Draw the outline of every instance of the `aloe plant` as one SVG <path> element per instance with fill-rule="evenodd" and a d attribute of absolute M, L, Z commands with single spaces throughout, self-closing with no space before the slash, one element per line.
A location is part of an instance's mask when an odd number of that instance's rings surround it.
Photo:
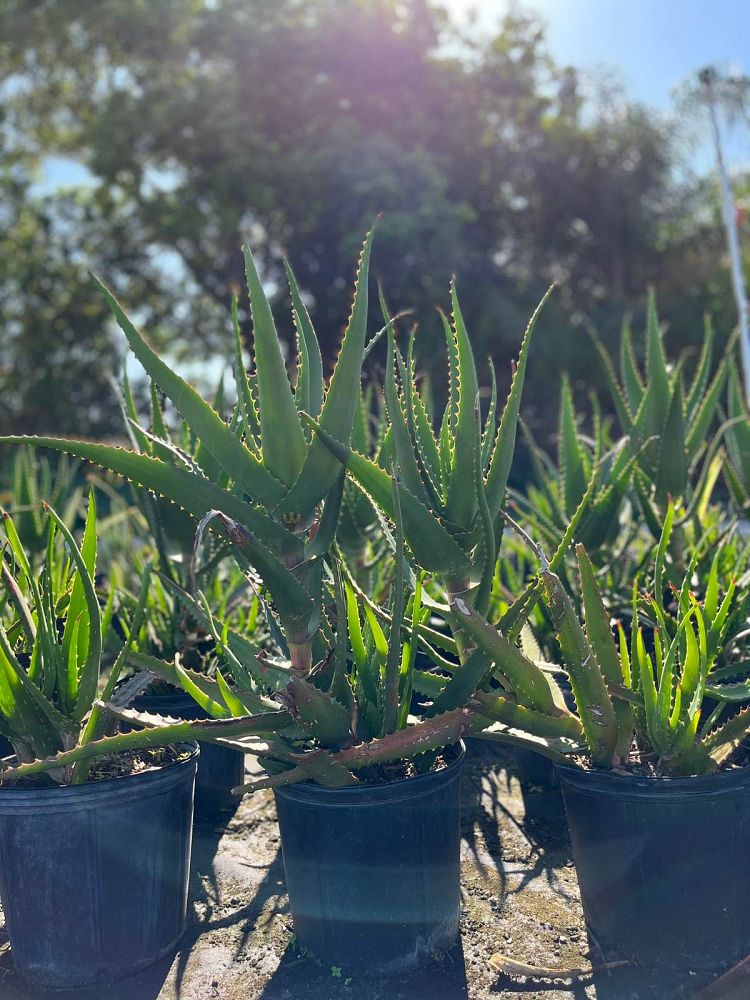
<path fill-rule="evenodd" d="M 591 438 L 581 432 L 568 377 L 562 376 L 556 463 L 536 443 L 526 425 L 522 424 L 527 451 L 530 455 L 533 479 L 521 490 L 511 490 L 510 497 L 521 518 L 537 539 L 556 548 L 584 499 L 585 507 L 575 531 L 574 540 L 583 544 L 591 554 L 600 549 L 607 551 L 615 548 L 622 533 L 622 520 L 628 520 L 629 490 L 636 461 L 623 440 L 613 441 L 609 432 L 608 422 L 602 418 L 597 400 L 591 396 L 593 423 Z"/>
<path fill-rule="evenodd" d="M 390 474 L 397 476 L 406 543 L 417 565 L 439 579 L 448 598 L 460 594 L 483 611 L 488 605 L 503 521 L 501 516 L 515 445 L 519 408 L 533 329 L 551 288 L 529 322 L 514 371 L 511 387 L 499 422 L 496 417 L 496 395 L 494 391 L 485 421 L 480 419 L 477 370 L 454 283 L 451 288 L 452 322 L 443 316 L 448 358 L 449 382 L 448 403 L 439 429 L 434 429 L 415 381 L 414 336 L 410 339 L 405 360 L 396 344 L 393 324 L 387 321 L 387 355 L 384 392 L 390 435 L 390 462 L 377 463 L 331 433 L 320 421 L 308 420 L 333 455 L 345 464 L 350 476 L 391 520 L 394 516 Z M 388 311 L 381 299 L 384 316 L 388 319 Z"/>
<path fill-rule="evenodd" d="M 1 515 L 5 542 L 0 568 L 3 585 L 0 600 L 0 733 L 10 741 L 20 763 L 47 758 L 60 751 L 92 741 L 105 731 L 104 719 L 94 706 L 102 676 L 103 650 L 112 626 L 113 594 L 102 611 L 95 589 L 96 557 L 96 505 L 91 492 L 82 543 L 79 547 L 63 518 L 47 505 L 43 520 L 46 530 L 46 556 L 40 568 L 35 568 L 21 542 L 16 522 L 6 511 Z M 116 658 L 104 691 L 111 692 L 121 672 L 132 635 L 141 627 L 145 606 L 146 586 L 145 582 L 131 618 L 129 633 Z M 85 780 L 87 770 L 63 768 L 53 773 L 56 780 L 64 783 Z"/>
<path fill-rule="evenodd" d="M 356 770 L 386 760 L 418 755 L 456 741 L 475 720 L 448 695 L 440 716 L 409 726 L 408 712 L 416 647 L 413 634 L 424 627 L 417 593 L 407 600 L 406 591 L 411 576 L 405 565 L 401 487 L 386 471 L 396 532 L 396 569 L 387 609 L 367 607 L 359 618 L 344 565 L 331 557 L 344 491 L 344 473 L 340 461 L 309 427 L 309 422 L 344 447 L 350 442 L 360 401 L 359 376 L 365 345 L 370 237 L 365 241 L 351 317 L 332 378 L 325 390 L 317 341 L 291 270 L 289 276 L 299 347 L 298 380 L 292 391 L 271 313 L 249 251 L 245 256 L 254 330 L 255 370 L 249 378 L 245 372 L 235 305 L 237 409 L 228 424 L 153 352 L 106 289 L 102 289 L 130 345 L 156 385 L 173 402 L 192 432 L 205 459 L 199 462 L 172 445 L 157 427 L 132 450 L 52 438 L 33 439 L 37 445 L 55 448 L 98 463 L 181 507 L 198 522 L 199 537 L 208 527 L 220 528 L 261 597 L 277 657 L 264 656 L 224 624 L 219 629 L 203 593 L 194 598 L 174 580 L 163 579 L 205 624 L 229 664 L 212 678 L 190 673 L 178 662 L 163 667 L 145 653 L 139 663 L 183 684 L 215 719 L 192 723 L 147 719 L 142 731 L 103 737 L 18 766 L 11 774 L 29 775 L 53 768 L 83 766 L 98 755 L 118 748 L 152 745 L 191 734 L 206 740 L 265 733 L 271 745 L 264 758 L 291 773 L 278 780 L 313 778 L 329 784 L 352 783 Z M 121 712 L 106 693 L 95 712 Z M 506 440 L 496 461 L 510 463 Z M 351 769 L 335 755 L 352 756 Z"/>
<path fill-rule="evenodd" d="M 345 481 L 340 463 L 310 431 L 300 413 L 319 419 L 321 428 L 345 443 L 350 439 L 359 401 L 359 381 L 366 336 L 368 297 L 368 268 L 373 234 L 368 235 L 361 254 L 351 315 L 329 385 L 324 383 L 319 345 L 292 271 L 288 269 L 294 319 L 298 337 L 298 375 L 295 390 L 291 387 L 273 317 L 249 248 L 244 251 L 253 323 L 254 370 L 249 377 L 244 366 L 237 303 L 234 307 L 236 408 L 228 424 L 150 348 L 109 291 L 97 282 L 131 348 L 157 387 L 171 400 L 199 445 L 194 461 L 157 433 L 138 443 L 141 451 L 65 439 L 7 437 L 2 440 L 53 448 L 99 464 L 180 507 L 194 518 L 223 531 L 240 563 L 257 571 L 275 608 L 294 669 L 304 678 L 312 667 L 314 642 L 320 628 L 323 561 L 335 534 Z"/>
<path fill-rule="evenodd" d="M 620 346 L 620 375 L 618 379 L 612 360 L 600 340 L 594 334 L 594 343 L 603 364 L 613 404 L 623 432 L 628 436 L 630 454 L 637 457 L 638 469 L 635 481 L 646 521 L 657 539 L 660 534 L 664 512 L 670 497 L 684 498 L 693 508 L 705 502 L 720 469 L 715 460 L 715 448 L 708 446 L 732 355 L 731 345 L 724 353 L 713 376 L 714 333 L 710 321 L 706 322 L 702 351 L 692 380 L 686 385 L 682 361 L 670 366 L 666 354 L 654 296 L 652 291 L 649 295 L 644 348 L 645 368 L 638 367 L 629 326 L 623 328 Z"/>
<path fill-rule="evenodd" d="M 57 509 L 68 527 L 72 529 L 81 509 L 85 491 L 79 473 L 79 463 L 70 461 L 66 456 L 62 456 L 54 469 L 46 457 L 40 456 L 31 448 L 23 447 L 16 450 L 12 465 L 9 489 L 6 494 L 0 494 L 0 500 L 13 516 L 17 533 L 25 550 L 35 565 L 44 557 L 47 547 L 47 524 L 41 508 L 42 498 Z"/>
<path fill-rule="evenodd" d="M 715 555 L 701 601 L 690 589 L 698 553 L 678 587 L 668 579 L 667 556 L 675 519 L 675 506 L 669 503 L 656 555 L 654 577 L 650 591 L 641 592 L 634 586 L 630 620 L 614 628 L 585 547 L 576 545 L 580 600 L 573 599 L 540 552 L 544 599 L 560 649 L 558 671 L 566 675 L 572 688 L 584 737 L 566 750 L 558 741 L 555 757 L 561 752 L 600 768 L 618 766 L 651 767 L 654 773 L 684 775 L 709 773 L 725 763 L 750 732 L 750 706 L 732 714 L 739 702 L 750 701 L 750 686 L 746 679 L 723 684 L 746 669 L 742 631 L 750 604 L 746 579 L 738 589 L 736 578 L 730 580 L 725 593 L 721 593 L 721 550 Z M 453 605 L 479 646 L 488 656 L 499 650 L 497 637 L 503 634 L 457 600 Z M 517 692 L 519 704 L 531 707 L 529 693 Z M 514 655 L 537 667 L 533 659 L 517 649 Z M 706 696 L 719 702 L 710 708 Z M 664 594 L 673 594 L 669 607 Z M 537 736 L 539 728 L 526 730 Z"/>

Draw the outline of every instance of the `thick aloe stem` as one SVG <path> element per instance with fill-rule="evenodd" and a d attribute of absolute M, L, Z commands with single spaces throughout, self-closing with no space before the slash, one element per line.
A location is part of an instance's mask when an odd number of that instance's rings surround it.
<path fill-rule="evenodd" d="M 462 601 L 464 605 L 471 604 L 468 594 L 470 586 L 468 579 L 451 579 L 446 581 L 446 590 L 449 606 L 454 607 L 456 600 Z M 464 631 L 460 622 L 451 630 L 455 640 L 460 662 L 465 663 L 477 645 L 469 634 Z"/>
<path fill-rule="evenodd" d="M 290 655 L 290 660 L 292 668 L 298 676 L 305 677 L 309 674 L 312 668 L 312 640 L 307 640 L 298 643 L 289 640 L 288 644 Z"/>
<path fill-rule="evenodd" d="M 332 755 L 334 760 L 352 770 L 403 759 L 410 759 L 419 754 L 452 746 L 471 730 L 475 720 L 475 715 L 470 709 L 460 708 L 424 721 L 376 740 L 349 748 Z"/>

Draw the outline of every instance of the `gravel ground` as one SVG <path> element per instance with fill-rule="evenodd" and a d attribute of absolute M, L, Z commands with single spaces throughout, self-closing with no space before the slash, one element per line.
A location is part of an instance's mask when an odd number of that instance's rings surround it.
<path fill-rule="evenodd" d="M 534 820 L 527 813 L 511 753 L 481 744 L 470 747 L 463 780 L 462 929 L 460 945 L 415 977 L 376 981 L 348 975 L 347 970 L 321 968 L 297 952 L 286 897 L 272 793 L 264 792 L 244 799 L 227 826 L 195 826 L 189 928 L 178 955 L 128 980 L 71 993 L 40 993 L 26 990 L 14 974 L 8 946 L 0 957 L 0 1000 L 233 1000 L 507 1000 L 521 996 L 551 1000 L 685 1000 L 703 984 L 687 973 L 682 981 L 651 981 L 638 969 L 617 970 L 598 979 L 563 983 L 509 977 L 493 972 L 487 961 L 496 951 L 527 964 L 568 969 L 588 965 L 588 944 L 560 800 L 557 791 L 535 794 L 526 801 L 533 804 Z"/>

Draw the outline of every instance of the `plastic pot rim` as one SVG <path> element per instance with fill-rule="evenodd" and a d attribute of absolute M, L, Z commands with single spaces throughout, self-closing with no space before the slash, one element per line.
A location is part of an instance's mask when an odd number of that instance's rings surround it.
<path fill-rule="evenodd" d="M 137 788 L 137 796 L 157 794 L 165 784 L 171 784 L 176 769 L 188 770 L 194 766 L 200 754 L 200 747 L 196 741 L 181 741 L 170 745 L 187 751 L 187 756 L 134 774 L 116 776 L 79 785 L 60 785 L 53 787 L 27 788 L 0 787 L 0 809 L 3 813 L 34 811 L 41 805 L 63 809 L 72 808 L 80 804 L 81 809 L 87 807 L 92 799 L 99 801 L 126 797 Z"/>
<path fill-rule="evenodd" d="M 738 786 L 750 783 L 750 764 L 710 774 L 680 777 L 663 776 L 627 775 L 603 769 L 590 769 L 554 763 L 562 782 L 575 788 L 578 793 L 615 798 L 653 798 L 666 795 L 673 799 L 683 798 L 717 796 L 734 793 Z"/>
<path fill-rule="evenodd" d="M 461 740 L 452 746 L 459 748 L 455 758 L 438 771 L 399 779 L 389 782 L 331 788 L 309 781 L 277 786 L 274 790 L 275 795 L 322 808 L 382 806 L 390 802 L 400 801 L 407 798 L 411 800 L 430 795 L 436 785 L 444 786 L 459 780 L 466 753 L 465 741 Z"/>

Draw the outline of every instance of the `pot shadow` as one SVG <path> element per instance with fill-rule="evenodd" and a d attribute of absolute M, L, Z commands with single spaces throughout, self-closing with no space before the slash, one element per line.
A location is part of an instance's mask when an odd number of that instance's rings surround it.
<path fill-rule="evenodd" d="M 470 741 L 467 746 L 467 758 L 462 776 L 461 793 L 461 837 L 470 853 L 475 868 L 489 884 L 488 888 L 503 899 L 507 889 L 507 879 L 502 860 L 501 821 L 504 817 L 517 825 L 513 816 L 503 804 L 501 799 L 504 783 L 508 783 L 508 776 L 501 772 L 502 763 L 493 747 L 478 741 Z"/>
<path fill-rule="evenodd" d="M 304 997 L 308 1000 L 366 1000 L 414 1000 L 419 997 L 434 1000 L 470 1000 L 463 949 L 460 940 L 451 950 L 408 976 L 379 977 L 375 979 L 365 975 L 350 974 L 346 968 L 323 967 L 310 958 L 300 954 L 298 947 L 293 942 L 288 946 L 277 968 L 259 995 L 257 1000 L 286 1000 L 290 997 Z"/>
<path fill-rule="evenodd" d="M 180 998 L 186 969 L 193 950 L 206 933 L 238 926 L 242 928 L 235 952 L 236 957 L 243 952 L 263 913 L 263 923 L 269 922 L 286 912 L 287 908 L 283 865 L 280 846 L 268 864 L 255 864 L 244 861 L 239 862 L 240 866 L 264 871 L 263 879 L 253 888 L 252 895 L 246 903 L 227 913 L 221 899 L 220 881 L 216 869 L 215 860 L 220 840 L 226 832 L 225 828 L 214 823 L 210 825 L 202 824 L 196 827 L 190 878 L 188 924 L 180 945 L 174 969 L 175 995 Z M 264 913 L 269 902 L 272 906 Z"/>

